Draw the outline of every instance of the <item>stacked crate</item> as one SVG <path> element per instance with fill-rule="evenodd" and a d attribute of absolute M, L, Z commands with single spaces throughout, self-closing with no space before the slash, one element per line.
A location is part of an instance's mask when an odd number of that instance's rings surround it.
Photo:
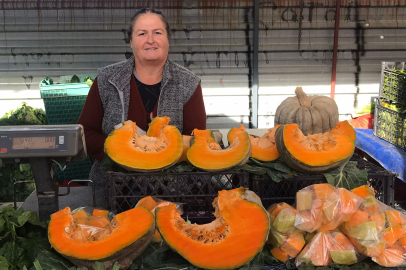
<path fill-rule="evenodd" d="M 387 141 L 403 149 L 406 149 L 406 77 L 405 62 L 382 62 L 379 97 L 375 99 L 375 112 L 374 135 Z"/>

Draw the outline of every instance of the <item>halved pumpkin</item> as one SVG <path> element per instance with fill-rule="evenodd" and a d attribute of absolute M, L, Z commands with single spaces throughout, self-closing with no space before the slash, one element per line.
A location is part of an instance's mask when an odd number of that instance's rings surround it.
<path fill-rule="evenodd" d="M 341 135 L 328 132 L 321 134 L 317 134 L 304 136 L 297 124 L 289 124 L 278 128 L 276 132 L 276 145 L 280 156 L 288 166 L 298 171 L 307 173 L 322 172 L 335 168 L 344 164 L 350 159 L 353 154 L 355 147 L 355 141 L 351 138 L 352 134 L 346 135 Z M 342 131 L 340 128 L 335 132 Z M 340 123 L 337 125 L 346 125 Z"/>
<path fill-rule="evenodd" d="M 179 131 L 175 126 L 167 125 L 160 123 L 156 124 L 154 121 L 159 122 L 164 120 L 169 117 L 162 120 L 160 116 L 153 120 L 151 124 L 162 125 L 158 137 L 152 137 L 144 135 L 138 135 L 136 127 L 136 123 L 128 121 L 123 123 L 122 127 L 111 132 L 107 138 L 104 145 L 105 152 L 111 159 L 123 168 L 134 171 L 149 171 L 149 172 L 161 170 L 169 167 L 176 163 L 181 156 L 183 149 L 183 144 L 182 137 Z"/>
<path fill-rule="evenodd" d="M 203 225 L 191 224 L 182 219 L 176 209 L 175 204 L 157 208 L 156 213 L 156 218 L 157 226 L 163 238 L 171 247 L 192 264 L 198 267 L 209 269 L 233 269 L 241 266 L 251 261 L 255 255 L 261 251 L 267 239 L 270 224 L 267 212 L 262 206 L 260 199 L 253 192 L 243 188 L 219 191 L 219 196 L 214 200 L 213 204 L 215 211 L 216 220 L 211 223 Z"/>
<path fill-rule="evenodd" d="M 269 129 L 267 133 L 260 137 L 253 135 L 249 135 L 250 137 L 252 148 L 251 157 L 259 160 L 267 162 L 268 161 L 273 161 L 279 158 L 279 154 L 277 149 L 276 146 L 275 137 L 275 133 L 277 129 L 280 125 L 277 125 L 276 127 Z"/>
<path fill-rule="evenodd" d="M 145 208 L 139 207 L 121 213 L 115 216 L 111 223 L 104 228 L 103 235 L 99 236 L 96 241 L 94 237 L 84 239 L 82 231 L 82 227 L 78 225 L 72 216 L 70 208 L 67 207 L 53 214 L 52 214 L 48 229 L 48 238 L 52 247 L 62 255 L 67 258 L 74 264 L 79 267 L 87 267 L 94 270 L 94 261 L 102 262 L 106 268 L 111 267 L 117 260 L 122 270 L 130 266 L 134 259 L 140 255 L 149 244 L 154 234 L 155 228 L 155 223 L 154 218 L 151 212 Z M 105 218 L 101 216 L 96 218 Z"/>
<path fill-rule="evenodd" d="M 244 126 L 240 124 L 240 128 L 234 128 L 230 130 L 227 137 L 230 146 L 226 149 L 221 149 L 220 145 L 205 136 L 201 136 L 195 135 L 191 140 L 191 145 L 187 153 L 187 157 L 190 163 L 196 167 L 208 171 L 223 171 L 238 165 L 243 165 L 248 161 L 251 151 L 251 145 L 248 133 L 245 130 Z"/>

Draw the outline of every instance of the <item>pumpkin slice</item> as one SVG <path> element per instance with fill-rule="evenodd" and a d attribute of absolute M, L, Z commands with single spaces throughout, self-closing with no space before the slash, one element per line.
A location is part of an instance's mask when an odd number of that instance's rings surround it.
<path fill-rule="evenodd" d="M 305 241 L 303 236 L 300 232 L 297 232 L 290 234 L 286 241 L 281 245 L 280 249 L 292 258 L 294 258 L 298 255 L 305 245 Z"/>
<path fill-rule="evenodd" d="M 161 129 L 158 137 L 152 137 L 144 135 L 138 135 L 136 127 L 136 123 L 127 121 L 123 123 L 122 127 L 110 133 L 105 142 L 105 152 L 111 159 L 122 167 L 128 170 L 146 172 L 158 171 L 169 167 L 176 163 L 181 156 L 183 149 L 183 144 L 182 137 L 179 131 L 175 126 L 163 125 Z M 160 117 L 156 117 L 152 122 L 157 121 L 162 121 Z"/>
<path fill-rule="evenodd" d="M 254 193 L 243 188 L 219 191 L 219 196 L 214 200 L 213 204 L 215 211 L 216 220 L 209 224 L 202 225 L 190 224 L 181 218 L 174 205 L 170 205 L 158 208 L 156 211 L 156 218 L 157 226 L 163 238 L 171 247 L 192 264 L 198 267 L 209 269 L 231 269 L 239 267 L 251 261 L 255 255 L 261 251 L 267 239 L 270 224 L 267 212 L 262 206 L 260 199 Z"/>
<path fill-rule="evenodd" d="M 331 135 L 348 135 L 355 143 L 356 139 L 356 133 L 354 129 L 349 123 L 347 120 L 346 120 L 338 123 L 330 132 Z"/>
<path fill-rule="evenodd" d="M 281 248 L 275 247 L 270 250 L 270 251 L 273 256 L 280 261 L 286 263 L 289 258 L 288 259 L 288 254 L 287 254 L 280 249 Z"/>
<path fill-rule="evenodd" d="M 109 213 L 109 211 L 108 210 L 94 209 L 93 212 L 93 214 L 91 215 L 96 216 L 102 216 L 107 217 Z"/>
<path fill-rule="evenodd" d="M 195 129 L 192 131 L 192 135 L 206 137 L 208 143 L 214 143 L 221 144 L 222 142 L 222 135 L 221 133 L 216 131 L 214 132 L 210 130 L 201 130 Z M 187 156 L 187 151 L 189 150 L 191 142 L 192 136 L 182 135 L 183 141 L 183 150 L 182 155 L 178 162 L 179 163 L 183 161 L 188 161 Z"/>
<path fill-rule="evenodd" d="M 296 124 L 289 124 L 278 128 L 276 132 L 276 145 L 280 156 L 288 166 L 298 171 L 306 173 L 321 172 L 338 167 L 346 163 L 352 157 L 355 147 L 355 142 L 351 139 L 350 135 L 341 135 L 328 133 L 304 136 L 302 132 Z"/>
<path fill-rule="evenodd" d="M 162 116 L 164 117 L 157 117 L 153 119 L 148 128 L 147 132 L 147 136 L 152 137 L 158 137 L 162 128 L 170 123 L 170 118 L 166 116 Z"/>
<path fill-rule="evenodd" d="M 72 217 L 70 208 L 67 207 L 53 214 L 52 214 L 48 229 L 48 236 L 50 244 L 54 249 L 67 258 L 74 264 L 79 267 L 87 267 L 93 270 L 95 261 L 102 262 L 106 268 L 111 267 L 117 261 L 122 269 L 129 267 L 134 259 L 140 255 L 149 244 L 154 234 L 155 228 L 154 217 L 150 211 L 142 207 L 138 207 L 116 215 L 108 227 L 103 232 L 105 234 L 96 241 L 87 241 L 76 237 L 82 228 L 74 222 Z"/>
<path fill-rule="evenodd" d="M 88 215 L 84 209 L 80 209 L 78 210 L 73 213 L 72 214 L 72 218 L 87 218 L 88 216 Z"/>
<path fill-rule="evenodd" d="M 279 154 L 277 149 L 276 146 L 275 137 L 275 133 L 277 129 L 280 125 L 277 125 L 276 127 L 269 129 L 267 133 L 260 137 L 253 135 L 249 135 L 250 137 L 252 148 L 251 157 L 259 160 L 267 162 L 268 161 L 273 161 L 279 158 Z"/>
<path fill-rule="evenodd" d="M 204 136 L 194 136 L 191 140 L 191 145 L 187 153 L 187 158 L 192 165 L 206 171 L 223 171 L 238 165 L 242 165 L 246 163 L 249 158 L 251 151 L 251 145 L 248 133 L 245 130 L 244 126 L 240 124 L 240 128 L 234 128 L 230 130 L 227 136 L 229 144 L 228 149 L 221 149 L 220 145 Z"/>
<path fill-rule="evenodd" d="M 367 185 L 362 185 L 364 186 L 361 186 L 351 190 L 351 192 L 352 192 L 362 198 L 364 198 L 368 196 L 375 196 L 373 189 Z"/>

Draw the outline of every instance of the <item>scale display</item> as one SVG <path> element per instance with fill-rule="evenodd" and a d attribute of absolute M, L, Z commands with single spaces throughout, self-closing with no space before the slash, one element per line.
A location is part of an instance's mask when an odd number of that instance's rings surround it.
<path fill-rule="evenodd" d="M 86 149 L 83 126 L 76 124 L 71 125 L 52 125 L 20 126 L 0 126 L 0 159 L 17 158 L 44 157 L 50 157 L 54 158 L 61 157 L 68 157 L 72 159 L 84 159 L 86 156 Z"/>
<path fill-rule="evenodd" d="M 14 137 L 12 140 L 12 149 L 14 150 L 29 149 L 55 149 L 56 147 L 56 140 L 55 136 L 51 136 L 53 137 Z"/>

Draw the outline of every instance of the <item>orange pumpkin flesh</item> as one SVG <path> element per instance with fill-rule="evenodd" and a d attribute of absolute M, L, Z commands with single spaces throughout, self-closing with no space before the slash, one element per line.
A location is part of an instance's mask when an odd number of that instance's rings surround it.
<path fill-rule="evenodd" d="M 163 127 L 169 124 L 170 120 L 170 118 L 166 116 L 162 116 L 164 117 L 158 117 L 154 118 L 152 122 L 150 124 L 147 131 L 147 136 L 152 137 L 158 137 L 162 128 Z"/>
<path fill-rule="evenodd" d="M 278 128 L 276 132 L 276 144 L 280 156 L 289 166 L 298 171 L 311 173 L 312 172 L 321 172 L 335 168 L 346 163 L 351 157 L 355 148 L 355 141 L 353 141 L 349 135 L 332 134 L 329 132 L 322 134 L 317 134 L 305 136 L 303 134 L 296 124 L 289 124 Z"/>
<path fill-rule="evenodd" d="M 219 195 L 214 201 L 215 212 L 216 220 L 209 224 L 202 225 L 190 224 L 184 221 L 176 210 L 176 205 L 170 205 L 161 207 L 156 210 L 156 218 L 157 226 L 164 240 L 176 251 L 192 264 L 199 267 L 207 269 L 231 269 L 239 267 L 249 262 L 257 253 L 261 251 L 267 239 L 269 228 L 269 219 L 267 213 L 261 204 L 259 197 L 252 192 L 240 187 L 239 189 L 219 191 Z"/>
<path fill-rule="evenodd" d="M 242 165 L 246 163 L 251 153 L 251 145 L 248 133 L 247 133 L 241 124 L 240 128 L 235 128 L 231 129 L 227 136 L 230 144 L 227 149 L 221 149 L 220 145 L 205 136 L 194 136 L 191 141 L 191 145 L 187 153 L 187 158 L 192 165 L 203 170 L 210 171 L 223 171 L 238 165 Z"/>
<path fill-rule="evenodd" d="M 61 254 L 69 259 L 77 266 L 94 267 L 94 261 L 99 261 L 104 263 L 105 267 L 111 267 L 115 261 L 119 262 L 121 268 L 128 267 L 137 256 L 139 256 L 148 245 L 152 238 L 155 230 L 155 225 L 154 218 L 151 212 L 144 208 L 138 207 L 119 214 L 114 217 L 109 228 L 109 233 L 97 241 L 84 241 L 80 239 L 75 239 L 75 233 L 79 228 L 73 221 L 70 208 L 66 208 L 52 214 L 48 229 L 48 235 L 49 241 L 52 247 Z"/>
<path fill-rule="evenodd" d="M 279 158 L 279 154 L 277 149 L 276 146 L 275 137 L 275 133 L 277 129 L 280 125 L 277 126 L 268 130 L 268 132 L 261 137 L 253 136 L 255 135 L 250 135 L 250 137 L 252 148 L 251 157 L 259 160 L 267 162 L 268 161 L 273 161 Z"/>
<path fill-rule="evenodd" d="M 96 216 L 103 216 L 107 217 L 107 216 L 109 212 L 108 210 L 94 209 L 93 212 L 93 214 L 91 215 Z"/>
<path fill-rule="evenodd" d="M 105 151 L 114 162 L 129 170 L 138 171 L 157 171 L 171 166 L 177 162 L 181 155 L 183 150 L 183 144 L 182 137 L 179 131 L 175 126 L 165 125 L 161 129 L 158 137 L 143 136 L 138 134 L 136 128 L 136 123 L 132 122 L 124 122 L 122 127 L 110 133 L 105 142 Z M 156 121 L 161 121 L 158 117 L 153 120 Z"/>

